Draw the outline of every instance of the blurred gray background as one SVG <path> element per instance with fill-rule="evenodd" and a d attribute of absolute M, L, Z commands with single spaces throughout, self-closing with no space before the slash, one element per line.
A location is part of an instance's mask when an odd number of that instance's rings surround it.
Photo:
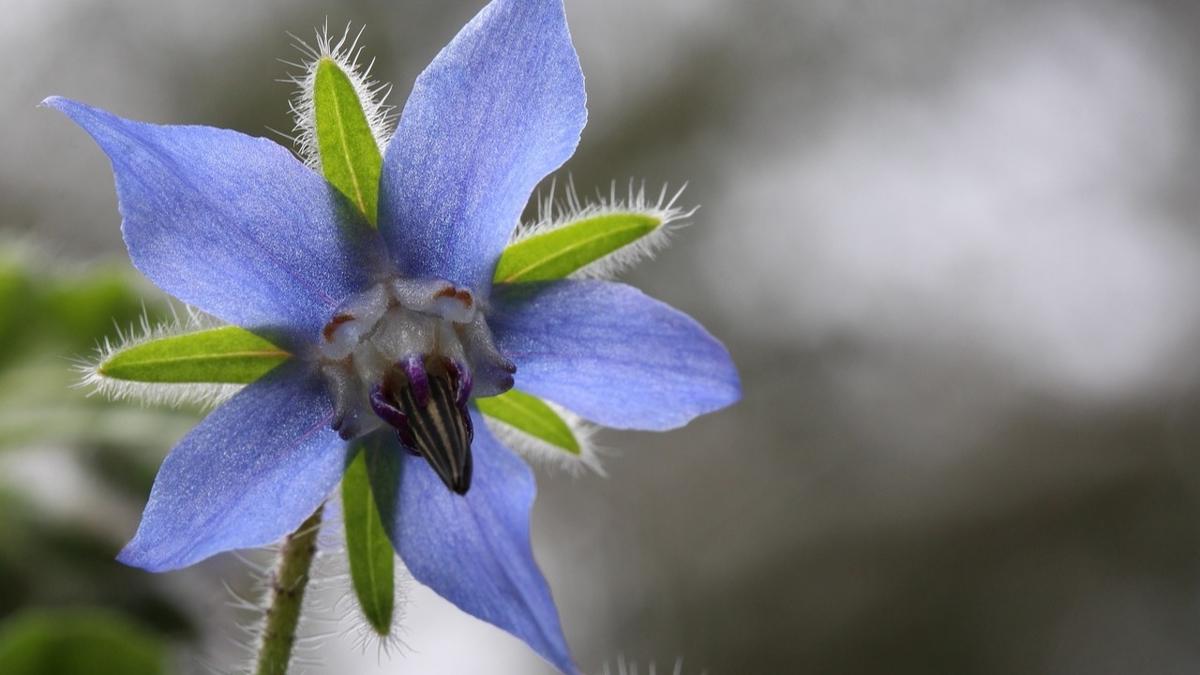
<path fill-rule="evenodd" d="M 615 671 L 620 659 L 668 672 L 681 656 L 683 673 L 1052 673 L 1064 675 L 1194 673 L 1200 670 L 1200 344 L 1200 4 L 1183 1 L 566 0 L 587 81 L 591 122 L 568 169 L 584 193 L 635 177 L 653 187 L 690 181 L 683 202 L 703 208 L 661 256 L 625 278 L 697 317 L 728 345 L 744 379 L 744 402 L 668 434 L 603 433 L 608 478 L 540 469 L 534 541 L 578 659 L 587 672 Z M 361 24 L 376 78 L 396 84 L 391 103 L 400 105 L 419 70 L 480 6 L 482 0 L 157 0 L 3 0 L 0 58 L 6 65 L 0 97 L 0 227 L 62 269 L 102 259 L 125 265 L 108 163 L 85 135 L 58 115 L 33 107 L 46 95 L 61 93 L 145 121 L 218 125 L 260 135 L 289 127 L 285 59 L 295 58 L 286 30 L 306 36 L 323 22 Z M 312 627 L 309 673 L 546 673 L 524 646 L 409 584 L 402 643 L 387 656 L 357 646 L 352 618 Z M 154 581 L 202 626 L 179 650 L 185 671 L 226 670 L 237 660 L 220 583 L 244 572 L 231 558 Z M 0 475 L 65 518 L 98 511 L 85 486 L 61 479 L 70 460 L 42 448 L 9 454 Z M 137 503 L 102 512 L 115 549 L 136 525 Z M 346 584 L 326 583 L 322 601 L 344 614 Z"/>

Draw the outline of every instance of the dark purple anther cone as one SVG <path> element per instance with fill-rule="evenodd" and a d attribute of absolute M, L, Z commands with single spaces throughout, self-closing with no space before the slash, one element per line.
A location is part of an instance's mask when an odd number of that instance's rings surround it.
<path fill-rule="evenodd" d="M 445 368 L 451 378 L 456 384 L 455 392 L 456 404 L 463 409 L 464 414 L 466 414 L 466 404 L 469 398 L 473 384 L 473 380 L 470 371 L 457 361 L 452 359 L 444 359 Z"/>
<path fill-rule="evenodd" d="M 403 447 L 414 454 L 419 454 L 416 449 L 416 445 L 407 416 L 392 400 L 390 395 L 386 393 L 383 387 L 377 386 L 372 389 L 370 397 L 371 406 L 376 415 L 389 425 L 394 428 Z"/>
<path fill-rule="evenodd" d="M 414 398 L 420 405 L 428 405 L 430 393 L 428 375 L 425 369 L 423 355 L 415 354 L 403 359 L 398 365 L 408 378 L 408 385 L 412 390 Z"/>
<path fill-rule="evenodd" d="M 383 384 L 373 387 L 370 396 L 370 404 L 376 415 L 394 429 L 401 444 L 406 450 L 425 459 L 447 487 L 457 494 L 465 494 L 470 485 L 473 464 L 470 449 L 474 431 L 466 401 L 470 393 L 469 371 L 458 366 L 448 367 L 442 372 L 427 373 L 418 360 L 405 359 L 397 368 L 410 378 L 393 377 Z"/>

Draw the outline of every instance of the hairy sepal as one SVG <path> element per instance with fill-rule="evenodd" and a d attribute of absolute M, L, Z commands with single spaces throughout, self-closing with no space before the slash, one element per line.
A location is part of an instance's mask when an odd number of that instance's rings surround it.
<path fill-rule="evenodd" d="M 355 88 L 349 76 L 336 61 L 329 57 L 324 57 L 317 63 L 314 81 L 314 108 L 318 149 L 322 171 L 327 180 L 346 196 L 373 225 L 376 221 L 379 178 L 382 165 L 382 156 Z"/>
<path fill-rule="evenodd" d="M 564 200 L 555 202 L 552 187 L 548 198 L 539 204 L 541 214 L 538 223 L 519 229 L 513 241 L 503 252 L 497 264 L 494 276 L 495 283 L 518 283 L 555 280 L 568 277 L 585 278 L 609 278 L 654 254 L 666 244 L 670 232 L 695 212 L 676 207 L 682 188 L 669 197 L 665 185 L 656 200 L 648 199 L 644 186 L 636 188 L 631 182 L 627 197 L 618 197 L 614 187 L 608 196 L 599 195 L 597 203 L 584 205 L 572 186 L 568 186 Z"/>
<path fill-rule="evenodd" d="M 603 475 L 598 452 L 591 440 L 596 428 L 559 406 L 524 392 L 514 389 L 497 396 L 476 399 L 475 403 L 491 430 L 503 441 L 528 459 L 560 466 L 572 473 L 580 473 L 585 467 Z"/>
<path fill-rule="evenodd" d="M 347 554 L 353 588 L 363 617 L 377 636 L 388 637 L 392 631 L 395 607 L 394 550 L 385 530 L 370 486 L 364 452 L 360 452 L 347 469 L 342 481 L 342 502 Z"/>
<path fill-rule="evenodd" d="M 302 159 L 349 197 L 374 224 L 376 216 L 372 203 L 377 203 L 377 196 L 368 198 L 366 193 L 377 195 L 381 161 L 380 149 L 386 147 L 394 122 L 394 109 L 385 102 L 391 86 L 373 81 L 370 77 L 371 63 L 359 65 L 363 47 L 359 45 L 362 29 L 352 33 L 349 23 L 339 38 L 331 36 L 327 26 L 317 30 L 314 46 L 292 36 L 303 59 L 298 63 L 285 62 L 300 71 L 286 80 L 298 87 L 290 105 L 294 121 L 293 140 Z M 346 149 L 351 150 L 350 160 L 364 193 L 361 199 L 357 198 L 343 167 L 348 163 L 341 157 Z M 339 118 L 342 131 L 346 132 L 345 140 L 338 138 Z M 373 141 L 373 153 L 367 143 L 367 136 Z"/>
<path fill-rule="evenodd" d="M 187 318 L 153 326 L 144 318 L 139 328 L 118 332 L 116 341 L 105 339 L 92 360 L 80 363 L 77 367 L 83 376 L 81 386 L 91 388 L 93 392 L 118 400 L 136 400 L 149 404 L 215 406 L 290 358 L 290 354 L 261 337 L 237 327 L 220 325 L 198 314 L 190 313 Z"/>

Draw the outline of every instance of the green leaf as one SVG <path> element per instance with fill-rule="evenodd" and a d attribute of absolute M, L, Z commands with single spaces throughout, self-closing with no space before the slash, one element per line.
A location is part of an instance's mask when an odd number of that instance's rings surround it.
<path fill-rule="evenodd" d="M 75 610 L 27 611 L 9 618 L 0 628 L 0 673 L 7 675 L 162 675 L 166 673 L 166 653 L 162 645 L 144 630 L 115 613 L 98 610 L 79 609 Z"/>
<path fill-rule="evenodd" d="M 174 336 L 160 338 L 118 350 L 99 365 L 97 371 L 99 375 L 114 379 L 154 383 L 214 383 L 247 384 L 254 381 L 290 357 L 289 353 L 258 336 L 238 327 L 225 326 Z"/>
<path fill-rule="evenodd" d="M 494 281 L 498 283 L 510 283 L 554 280 L 562 278 L 653 233 L 664 224 L 664 218 L 650 213 L 623 212 L 602 214 L 584 218 L 553 229 L 524 238 L 508 246 L 503 252 L 496 266 Z"/>
<path fill-rule="evenodd" d="M 345 472 L 342 483 L 343 512 L 345 521 L 346 544 L 353 586 L 364 616 L 373 629 L 381 636 L 389 635 L 392 627 L 394 607 L 394 550 L 385 532 L 369 482 L 365 453 L 361 450 Z"/>
<path fill-rule="evenodd" d="M 351 200 L 373 225 L 376 221 L 379 179 L 381 171 L 382 157 L 357 92 L 347 74 L 331 58 L 322 58 L 317 67 L 314 86 L 315 126 L 318 150 L 322 171 L 326 179 Z"/>
<path fill-rule="evenodd" d="M 567 422 L 545 402 L 534 396 L 514 389 L 498 396 L 476 399 L 476 405 L 482 413 L 572 455 L 579 455 L 582 447 Z"/>

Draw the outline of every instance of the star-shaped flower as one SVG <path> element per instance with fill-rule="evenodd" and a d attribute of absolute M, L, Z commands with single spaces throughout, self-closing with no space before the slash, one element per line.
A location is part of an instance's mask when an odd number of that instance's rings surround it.
<path fill-rule="evenodd" d="M 737 374 L 724 348 L 694 320 L 628 286 L 610 281 L 571 279 L 533 283 L 493 283 L 494 269 L 535 186 L 573 154 L 586 120 L 583 78 L 560 0 L 493 0 L 444 48 L 417 81 L 382 158 L 376 229 L 359 206 L 276 142 L 202 126 L 161 126 L 130 121 L 64 98 L 46 100 L 89 132 L 112 161 L 126 246 L 136 267 L 167 293 L 222 320 L 240 326 L 285 348 L 290 358 L 222 404 L 174 448 L 160 470 L 137 534 L 119 555 L 125 563 L 155 571 L 181 568 L 221 552 L 269 544 L 289 533 L 328 498 L 357 450 L 366 448 L 372 485 L 392 543 L 414 577 L 464 610 L 517 636 L 563 672 L 575 672 L 549 590 L 530 552 L 529 514 L 536 489 L 529 466 L 493 437 L 473 401 L 519 387 L 603 426 L 664 431 L 731 403 L 740 396 Z"/>

